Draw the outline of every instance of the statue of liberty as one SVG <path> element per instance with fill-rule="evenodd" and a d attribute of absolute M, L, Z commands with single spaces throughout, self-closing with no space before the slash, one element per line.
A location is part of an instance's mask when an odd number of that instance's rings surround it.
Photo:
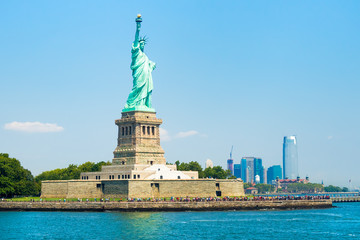
<path fill-rule="evenodd" d="M 154 62 L 150 61 L 144 52 L 144 47 L 146 43 L 146 38 L 144 37 L 140 38 L 139 35 L 142 21 L 140 13 L 136 20 L 136 28 L 135 39 L 132 46 L 132 61 L 130 67 L 132 71 L 133 81 L 133 86 L 128 98 L 123 112 L 134 111 L 145 111 L 156 112 L 152 107 L 151 100 L 151 96 L 153 88 L 153 82 L 151 73 L 155 69 L 156 65 Z"/>

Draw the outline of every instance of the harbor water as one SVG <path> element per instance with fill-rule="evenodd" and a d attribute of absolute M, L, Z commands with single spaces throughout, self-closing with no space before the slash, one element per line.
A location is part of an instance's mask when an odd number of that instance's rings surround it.
<path fill-rule="evenodd" d="M 360 239 L 360 203 L 336 203 L 334 208 L 326 209 L 278 211 L 234 211 L 210 212 L 87 212 L 0 212 L 0 231 L 2 239 Z"/>

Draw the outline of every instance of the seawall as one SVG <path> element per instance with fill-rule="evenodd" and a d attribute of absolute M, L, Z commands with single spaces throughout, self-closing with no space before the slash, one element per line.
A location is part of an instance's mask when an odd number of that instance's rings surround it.
<path fill-rule="evenodd" d="M 360 202 L 360 196 L 357 196 L 353 197 L 335 197 L 331 198 L 333 202 Z"/>
<path fill-rule="evenodd" d="M 326 208 L 332 208 L 332 201 L 327 199 L 322 200 L 285 200 L 263 201 L 228 201 L 192 202 L 65 202 L 0 202 L 0 211 L 216 211 L 239 210 L 276 210 L 299 209 Z"/>

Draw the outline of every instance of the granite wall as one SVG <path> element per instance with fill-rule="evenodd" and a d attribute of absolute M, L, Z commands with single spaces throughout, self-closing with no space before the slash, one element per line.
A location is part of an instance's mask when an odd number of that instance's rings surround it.
<path fill-rule="evenodd" d="M 123 198 L 127 197 L 132 198 L 148 198 L 177 197 L 204 197 L 227 196 L 244 196 L 243 182 L 239 180 L 192 179 L 182 179 L 178 180 L 103 180 L 99 181 L 91 180 L 64 180 L 42 181 L 42 188 L 41 197 L 46 198 Z"/>
<path fill-rule="evenodd" d="M 101 181 L 81 180 L 50 180 L 46 181 L 42 181 L 41 194 L 41 198 L 100 198 L 103 196 L 102 192 L 102 188 Z"/>

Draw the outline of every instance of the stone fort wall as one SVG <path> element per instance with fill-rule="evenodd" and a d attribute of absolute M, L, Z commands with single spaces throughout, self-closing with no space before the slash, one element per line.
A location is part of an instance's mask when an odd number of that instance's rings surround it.
<path fill-rule="evenodd" d="M 103 196 L 101 186 L 101 181 L 93 181 L 71 180 L 50 180 L 48 181 L 42 181 L 41 193 L 41 197 L 46 198 L 100 198 Z"/>
<path fill-rule="evenodd" d="M 227 196 L 244 196 L 243 182 L 240 180 L 226 180 L 204 179 L 191 179 L 187 180 L 105 180 L 101 181 L 65 180 L 42 181 L 42 186 L 41 197 L 46 198 L 127 198 L 142 198 L 179 197 L 204 197 Z"/>
<path fill-rule="evenodd" d="M 42 181 L 41 190 L 41 197 L 48 198 L 65 198 L 67 197 L 68 189 L 68 181 L 62 181 L 51 180 L 47 181 Z"/>

